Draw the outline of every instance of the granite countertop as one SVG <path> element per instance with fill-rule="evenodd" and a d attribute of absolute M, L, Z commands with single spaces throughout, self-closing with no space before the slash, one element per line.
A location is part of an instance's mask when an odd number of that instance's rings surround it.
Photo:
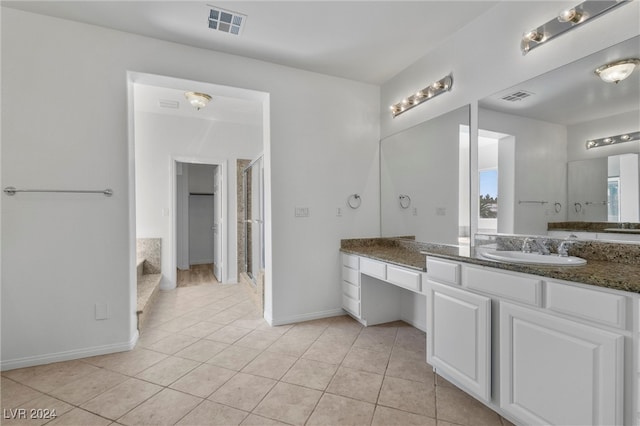
<path fill-rule="evenodd" d="M 604 256 L 597 259 L 588 259 L 586 265 L 580 266 L 549 266 L 529 265 L 497 262 L 483 258 L 478 255 L 478 249 L 461 246 L 421 243 L 409 240 L 388 238 L 369 238 L 371 239 L 342 240 L 341 251 L 403 266 L 422 271 L 426 271 L 426 256 L 432 256 L 450 260 L 491 267 L 504 270 L 531 274 L 549 278 L 582 283 L 586 284 L 631 292 L 640 293 L 640 263 L 622 263 L 609 260 Z"/>
<path fill-rule="evenodd" d="M 582 232 L 605 233 L 632 234 L 640 234 L 640 223 L 636 223 L 626 222 L 622 223 L 614 222 L 548 222 L 548 231 Z"/>
<path fill-rule="evenodd" d="M 418 251 L 405 247 L 400 246 L 380 245 L 372 245 L 353 248 L 342 248 L 341 251 L 347 253 L 367 257 L 378 260 L 421 271 L 426 271 L 426 256 Z"/>

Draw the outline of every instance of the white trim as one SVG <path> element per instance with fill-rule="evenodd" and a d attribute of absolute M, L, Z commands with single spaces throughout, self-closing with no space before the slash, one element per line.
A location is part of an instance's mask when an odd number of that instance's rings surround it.
<path fill-rule="evenodd" d="M 99 346 L 78 349 L 67 351 L 9 360 L 3 360 L 0 365 L 0 370 L 4 371 L 27 367 L 77 359 L 101 355 L 132 350 L 135 346 L 139 337 L 139 332 L 136 330 L 133 337 L 129 342 L 125 342 Z"/>
<path fill-rule="evenodd" d="M 332 317 L 344 315 L 348 315 L 348 313 L 341 308 L 337 308 L 339 309 L 335 309 L 324 311 L 315 312 L 311 313 L 286 317 L 280 319 L 266 318 L 266 312 L 265 314 L 265 318 L 270 325 L 273 326 L 285 325 L 307 321 Z"/>
<path fill-rule="evenodd" d="M 135 120 L 133 74 L 127 70 L 127 96 L 128 118 L 127 124 L 128 146 L 128 201 L 129 205 L 128 212 L 129 216 L 128 220 L 129 260 L 129 304 L 128 308 L 129 316 L 129 335 L 133 337 L 138 335 L 137 300 L 137 241 L 136 218 L 135 164 Z"/>
<path fill-rule="evenodd" d="M 401 315 L 399 319 L 403 321 L 420 330 L 421 331 L 426 333 L 426 321 L 424 322 L 413 321 L 411 318 L 405 317 Z"/>

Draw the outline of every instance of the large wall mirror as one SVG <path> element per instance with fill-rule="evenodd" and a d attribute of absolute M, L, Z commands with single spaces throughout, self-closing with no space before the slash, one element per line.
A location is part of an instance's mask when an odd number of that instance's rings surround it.
<path fill-rule="evenodd" d="M 381 233 L 382 237 L 395 236 L 412 236 L 418 241 L 448 244 L 470 244 L 470 218 L 469 153 L 470 137 L 469 133 L 470 107 L 465 106 L 383 139 L 380 143 L 381 215 Z"/>
<path fill-rule="evenodd" d="M 618 83 L 606 83 L 593 72 L 599 67 L 617 60 L 640 57 L 640 36 L 626 41 L 540 76 L 499 92 L 479 101 L 478 120 L 479 131 L 477 164 L 479 187 L 478 232 L 546 235 L 549 222 L 581 221 L 590 222 L 640 222 L 639 173 L 640 141 L 634 140 L 587 149 L 587 141 L 640 131 L 640 73 L 637 69 L 630 77 Z"/>

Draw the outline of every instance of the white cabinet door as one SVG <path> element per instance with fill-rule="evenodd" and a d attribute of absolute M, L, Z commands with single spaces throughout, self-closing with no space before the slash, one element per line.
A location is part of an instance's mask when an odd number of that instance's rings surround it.
<path fill-rule="evenodd" d="M 482 296 L 428 280 L 427 285 L 427 360 L 436 370 L 485 401 L 491 400 L 490 382 L 491 348 L 490 340 L 491 336 L 490 327 L 491 299 Z"/>
<path fill-rule="evenodd" d="M 500 302 L 500 406 L 527 424 L 572 425 L 614 425 L 623 423 L 623 336 L 506 302 Z"/>

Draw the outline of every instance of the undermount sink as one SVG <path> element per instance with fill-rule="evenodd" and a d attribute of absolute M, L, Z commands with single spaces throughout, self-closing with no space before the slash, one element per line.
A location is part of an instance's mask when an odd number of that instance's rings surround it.
<path fill-rule="evenodd" d="M 491 260 L 508 263 L 556 266 L 579 266 L 587 263 L 586 259 L 572 256 L 567 256 L 563 257 L 556 254 L 543 255 L 538 253 L 527 253 L 519 251 L 504 251 L 493 250 L 480 252 L 480 256 Z"/>

